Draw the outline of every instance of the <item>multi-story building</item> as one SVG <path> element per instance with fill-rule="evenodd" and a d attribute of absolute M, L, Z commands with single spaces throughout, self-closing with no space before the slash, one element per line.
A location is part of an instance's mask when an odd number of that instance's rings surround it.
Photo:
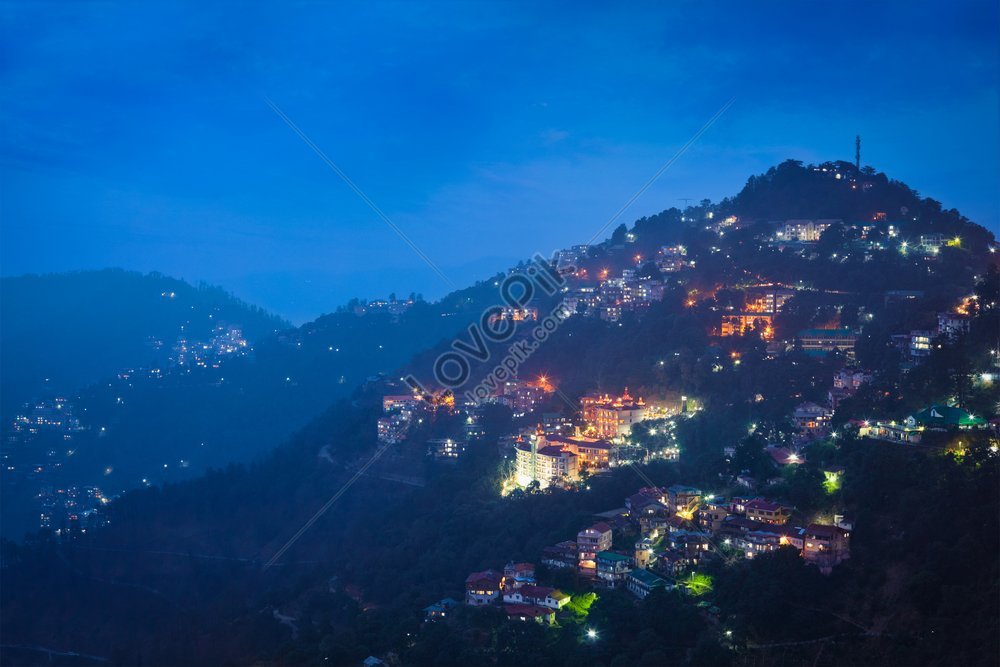
<path fill-rule="evenodd" d="M 689 520 L 693 519 L 695 511 L 699 508 L 702 492 L 697 488 L 681 485 L 673 485 L 667 488 L 667 506 L 669 511 L 675 515 Z"/>
<path fill-rule="evenodd" d="M 909 353 L 911 357 L 918 358 L 929 356 L 931 353 L 935 336 L 935 332 L 928 330 L 915 330 L 910 332 L 909 337 Z"/>
<path fill-rule="evenodd" d="M 956 313 L 948 312 L 937 314 L 937 334 L 952 339 L 969 330 L 970 322 L 970 318 L 966 315 Z"/>
<path fill-rule="evenodd" d="M 427 441 L 427 450 L 428 456 L 432 456 L 436 460 L 451 461 L 455 461 L 465 453 L 466 449 L 466 443 L 449 438 L 442 439 L 432 439 Z"/>
<path fill-rule="evenodd" d="M 857 337 L 854 331 L 848 328 L 825 329 L 817 328 L 800 331 L 797 337 L 803 350 L 808 353 L 826 353 L 834 351 L 840 351 L 852 355 Z"/>
<path fill-rule="evenodd" d="M 793 242 L 806 243 L 817 242 L 825 231 L 832 225 L 841 220 L 824 219 L 818 220 L 797 219 L 795 220 L 788 220 L 775 232 L 775 240 L 781 242 Z"/>
<path fill-rule="evenodd" d="M 627 576 L 632 570 L 632 559 L 628 556 L 610 551 L 601 551 L 596 554 L 596 571 L 599 582 L 608 588 L 617 588 L 623 584 Z"/>
<path fill-rule="evenodd" d="M 578 547 L 576 542 L 570 541 L 564 541 L 552 546 L 543 548 L 542 557 L 542 563 L 549 567 L 560 569 L 573 567 L 577 567 L 578 563 Z"/>
<path fill-rule="evenodd" d="M 785 524 L 789 519 L 791 515 L 791 508 L 781 504 L 768 501 L 761 499 L 755 499 L 748 502 L 745 507 L 745 514 L 748 519 L 765 523 L 780 524 Z"/>
<path fill-rule="evenodd" d="M 581 574 L 596 576 L 596 559 L 599 552 L 610 550 L 612 543 L 612 528 L 605 523 L 600 522 L 579 532 L 577 536 L 578 564 Z"/>
<path fill-rule="evenodd" d="M 481 606 L 493 603 L 499 600 L 503 587 L 504 579 L 502 574 L 492 569 L 480 572 L 474 572 L 468 576 L 465 583 L 466 591 L 466 603 L 473 606 Z"/>
<path fill-rule="evenodd" d="M 832 416 L 832 412 L 828 409 L 815 403 L 810 402 L 806 402 L 797 406 L 792 415 L 792 420 L 796 427 L 800 429 L 808 436 L 816 436 L 824 434 L 829 426 Z"/>
<path fill-rule="evenodd" d="M 805 560 L 818 566 L 821 572 L 827 573 L 836 565 L 850 557 L 849 532 L 837 526 L 815 524 L 811 524 L 804 530 L 804 543 L 802 551 L 802 555 Z"/>
<path fill-rule="evenodd" d="M 613 398 L 608 395 L 600 396 L 586 396 L 581 399 L 583 418 L 599 438 L 615 438 L 626 435 L 630 432 L 632 426 L 646 419 L 649 410 L 642 398 L 633 399 L 626 388 L 621 397 Z"/>
<path fill-rule="evenodd" d="M 642 600 L 653 591 L 659 589 L 668 589 L 672 586 L 666 580 L 650 571 L 646 569 L 638 568 L 629 573 L 626 579 L 626 586 L 628 590 Z"/>
<path fill-rule="evenodd" d="M 515 447 L 516 457 L 516 483 L 523 488 L 536 481 L 541 488 L 547 488 L 553 481 L 564 480 L 572 481 L 578 478 L 579 468 L 578 457 L 570 450 L 557 445 L 538 445 L 537 438 L 532 438 L 526 441 L 521 439 Z"/>
<path fill-rule="evenodd" d="M 614 446 L 609 442 L 605 440 L 584 436 L 578 433 L 571 436 L 553 435 L 546 435 L 540 434 L 536 437 L 546 444 L 560 447 L 569 451 L 576 455 L 580 471 L 587 470 L 593 471 L 606 469 L 610 467 L 611 456 Z"/>

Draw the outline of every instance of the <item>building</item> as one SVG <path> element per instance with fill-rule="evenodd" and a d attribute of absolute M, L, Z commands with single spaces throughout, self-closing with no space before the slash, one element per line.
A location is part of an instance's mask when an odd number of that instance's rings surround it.
<path fill-rule="evenodd" d="M 525 562 L 517 563 L 509 562 L 504 568 L 504 577 L 506 586 L 515 588 L 535 583 L 535 568 L 534 564 Z"/>
<path fill-rule="evenodd" d="M 610 550 L 613 537 L 611 527 L 601 521 L 581 531 L 577 534 L 578 564 L 581 573 L 590 576 L 596 576 L 596 557 L 599 552 Z"/>
<path fill-rule="evenodd" d="M 559 610 L 570 602 L 570 596 L 557 589 L 543 586 L 526 585 L 519 588 L 505 591 L 503 597 L 505 603 L 512 604 L 522 604 L 535 605 L 555 610 Z"/>
<path fill-rule="evenodd" d="M 792 416 L 792 420 L 796 427 L 802 431 L 805 435 L 813 437 L 822 435 L 827 431 L 833 413 L 828 409 L 815 403 L 809 402 L 805 402 L 796 407 Z"/>
<path fill-rule="evenodd" d="M 570 541 L 564 541 L 552 546 L 543 547 L 542 558 L 542 563 L 549 567 L 560 569 L 575 567 L 578 565 L 578 547 L 576 542 Z"/>
<path fill-rule="evenodd" d="M 781 504 L 768 501 L 761 499 L 754 499 L 745 504 L 745 518 L 755 521 L 774 524 L 785 524 L 789 519 L 791 515 L 791 508 Z"/>
<path fill-rule="evenodd" d="M 910 332 L 909 338 L 908 350 L 911 357 L 916 358 L 921 358 L 929 356 L 933 348 L 934 339 L 936 335 L 934 331 L 926 330 L 915 330 Z"/>
<path fill-rule="evenodd" d="M 985 420 L 957 407 L 936 404 L 909 416 L 903 422 L 889 421 L 878 421 L 872 426 L 868 426 L 865 434 L 876 439 L 903 443 L 916 444 L 920 442 L 925 431 L 945 431 L 978 429 L 988 427 Z M 863 433 L 859 428 L 859 434 Z"/>
<path fill-rule="evenodd" d="M 950 313 L 939 313 L 937 316 L 937 334 L 949 339 L 953 339 L 964 333 L 968 332 L 970 324 L 970 318 L 966 315 L 948 312 Z"/>
<path fill-rule="evenodd" d="M 445 598 L 437 602 L 424 608 L 425 620 L 430 621 L 446 617 L 450 611 L 457 607 L 460 603 L 452 598 Z"/>
<path fill-rule="evenodd" d="M 647 408 L 642 398 L 632 399 L 626 387 L 621 397 L 615 398 L 605 395 L 601 397 L 588 396 L 581 399 L 583 418 L 593 430 L 598 438 L 616 438 L 626 435 L 630 432 L 633 425 L 639 423 L 647 417 Z"/>
<path fill-rule="evenodd" d="M 802 556 L 806 561 L 817 565 L 823 573 L 828 574 L 834 566 L 842 562 L 850 557 L 849 532 L 837 526 L 816 524 L 811 524 L 804 530 L 804 543 L 802 551 Z"/>
<path fill-rule="evenodd" d="M 824 354 L 835 351 L 845 352 L 852 356 L 857 336 L 854 331 L 848 328 L 841 328 L 825 329 L 817 328 L 800 331 L 797 337 L 803 350 L 808 353 L 819 354 Z"/>
<path fill-rule="evenodd" d="M 611 460 L 611 456 L 614 446 L 606 440 L 581 435 L 578 431 L 573 436 L 559 435 L 546 435 L 539 433 L 538 437 L 542 443 L 560 447 L 571 452 L 577 457 L 578 467 L 580 471 L 586 470 L 591 471 L 609 469 Z"/>
<path fill-rule="evenodd" d="M 667 488 L 667 507 L 669 511 L 675 515 L 688 520 L 693 520 L 695 511 L 699 508 L 702 493 L 700 489 L 681 485 L 673 485 Z"/>
<path fill-rule="evenodd" d="M 546 488 L 555 481 L 564 480 L 571 481 L 578 478 L 579 468 L 578 457 L 570 450 L 557 445 L 543 445 L 539 448 L 537 438 L 533 438 L 528 441 L 520 440 L 515 447 L 516 459 L 515 464 L 517 485 L 525 488 L 533 482 L 538 482 L 540 488 Z"/>
<path fill-rule="evenodd" d="M 436 460 L 447 461 L 455 461 L 465 453 L 466 449 L 466 443 L 462 441 L 457 441 L 449 438 L 443 439 L 432 439 L 427 441 L 427 454 Z"/>
<path fill-rule="evenodd" d="M 659 589 L 669 589 L 674 587 L 667 580 L 645 569 L 635 569 L 630 572 L 626 579 L 626 586 L 628 590 L 642 600 L 653 591 Z"/>
<path fill-rule="evenodd" d="M 475 572 L 469 575 L 465 581 L 466 593 L 466 604 L 473 606 L 481 606 L 491 604 L 499 600 L 504 582 L 503 574 L 493 570 L 487 570 L 480 572 Z"/>
<path fill-rule="evenodd" d="M 819 241 L 822 234 L 832 225 L 841 221 L 830 219 L 813 220 L 803 219 L 788 220 L 778 228 L 775 234 L 775 240 L 781 242 L 789 242 L 810 243 Z"/>
<path fill-rule="evenodd" d="M 555 612 L 551 609 L 534 605 L 514 604 L 505 604 L 504 608 L 509 620 L 515 620 L 525 622 L 535 622 L 540 624 L 549 625 L 553 624 L 555 620 Z"/>
<path fill-rule="evenodd" d="M 626 577 L 632 569 L 632 557 L 610 551 L 601 551 L 596 554 L 596 569 L 598 581 L 607 588 L 616 588 L 624 584 Z"/>

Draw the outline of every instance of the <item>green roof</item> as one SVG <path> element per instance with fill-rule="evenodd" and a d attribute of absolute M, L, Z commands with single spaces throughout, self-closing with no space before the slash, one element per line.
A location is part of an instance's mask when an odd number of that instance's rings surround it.
<path fill-rule="evenodd" d="M 632 559 L 627 556 L 610 551 L 601 551 L 596 554 L 596 558 L 605 560 L 614 561 L 628 561 Z"/>
<path fill-rule="evenodd" d="M 635 569 L 629 575 L 647 587 L 663 586 L 667 584 L 666 580 L 651 572 L 645 569 Z"/>
<path fill-rule="evenodd" d="M 985 425 L 985 420 L 970 413 L 960 408 L 941 405 L 933 405 L 913 415 L 912 419 L 920 425 L 931 427 L 953 427 L 965 428 Z"/>

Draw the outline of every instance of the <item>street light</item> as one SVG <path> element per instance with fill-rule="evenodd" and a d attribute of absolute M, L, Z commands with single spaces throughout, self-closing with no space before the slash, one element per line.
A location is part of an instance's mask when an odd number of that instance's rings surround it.
<path fill-rule="evenodd" d="M 596 630 L 592 628 L 590 628 L 586 631 L 586 635 L 589 640 L 596 640 L 598 634 Z"/>

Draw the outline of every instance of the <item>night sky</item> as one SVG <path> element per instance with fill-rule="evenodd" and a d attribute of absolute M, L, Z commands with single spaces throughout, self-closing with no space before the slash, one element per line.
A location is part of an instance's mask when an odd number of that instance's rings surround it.
<path fill-rule="evenodd" d="M 630 196 L 731 98 L 735 103 L 622 217 L 625 222 L 681 203 L 680 198 L 719 198 L 739 191 L 747 177 L 783 160 L 853 159 L 855 136 L 862 134 L 862 160 L 996 231 L 1000 230 L 997 2 L 732 2 L 634 6 L 629 12 L 569 3 L 547 9 L 501 3 L 401 4 L 286 3 L 267 6 L 161 3 L 2 4 L 2 275 L 116 266 L 212 282 L 300 323 L 350 299 L 418 291 L 435 298 L 449 289 L 269 108 L 272 99 L 458 286 L 490 274 L 525 256 L 587 241 Z"/>

